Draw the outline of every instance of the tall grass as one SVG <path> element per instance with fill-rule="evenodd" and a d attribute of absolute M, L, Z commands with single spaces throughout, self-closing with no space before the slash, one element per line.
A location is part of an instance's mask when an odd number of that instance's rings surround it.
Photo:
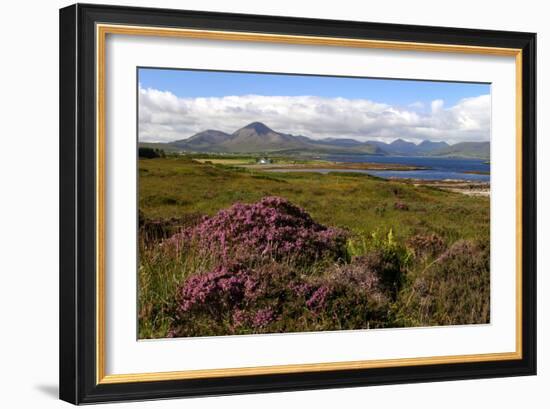
<path fill-rule="evenodd" d="M 489 202 L 487 198 L 477 198 L 358 175 L 280 174 L 274 175 L 217 165 L 201 164 L 183 159 L 166 158 L 140 161 L 139 338 L 308 331 L 369 328 L 489 323 Z M 277 195 L 305 209 L 305 213 L 289 208 L 273 216 L 273 224 L 284 227 L 289 236 L 264 228 L 269 224 L 256 216 L 264 212 L 261 205 L 251 217 L 246 216 L 252 205 L 246 205 L 238 215 L 251 223 L 242 234 L 235 214 L 227 211 L 235 202 L 262 203 L 263 197 Z M 316 236 L 331 227 L 345 233 L 345 239 L 333 242 L 338 236 Z M 241 232 L 227 243 L 224 229 Z M 293 247 L 293 237 L 304 237 L 303 247 Z M 278 242 L 266 246 L 264 238 L 274 234 Z M 183 247 L 174 248 L 174 237 L 185 242 Z M 227 248 L 219 253 L 221 237 Z M 223 211 L 228 219 L 215 219 Z M 203 233 L 181 235 L 182 231 Z"/>

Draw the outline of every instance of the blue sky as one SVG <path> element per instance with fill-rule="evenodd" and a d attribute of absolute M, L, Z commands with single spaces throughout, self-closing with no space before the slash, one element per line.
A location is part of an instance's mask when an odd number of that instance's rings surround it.
<path fill-rule="evenodd" d="M 316 76 L 246 73 L 142 68 L 139 72 L 139 140 L 160 142 L 184 139 L 204 130 L 211 129 L 232 133 L 251 122 L 261 121 L 276 131 L 318 139 L 325 138 L 352 138 L 363 141 L 374 140 L 389 142 L 398 138 L 416 142 L 424 140 L 455 142 L 489 140 L 491 116 L 490 84 Z"/>
<path fill-rule="evenodd" d="M 181 98 L 237 96 L 245 95 L 288 96 L 301 96 L 305 95 L 331 98 L 368 99 L 393 105 L 405 106 L 418 102 L 428 103 L 437 99 L 443 99 L 446 106 L 454 105 L 464 98 L 477 96 L 490 93 L 490 84 L 403 80 L 293 75 L 181 70 L 139 68 L 139 81 L 142 88 L 151 88 L 163 91 L 168 91 Z"/>

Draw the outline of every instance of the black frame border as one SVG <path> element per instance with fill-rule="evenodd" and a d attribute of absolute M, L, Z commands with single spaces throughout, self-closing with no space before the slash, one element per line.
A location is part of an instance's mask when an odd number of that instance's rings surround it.
<path fill-rule="evenodd" d="M 129 7 L 76 4 L 60 10 L 60 295 L 60 399 L 74 404 L 181 397 L 286 391 L 513 376 L 536 375 L 536 34 L 532 33 L 482 30 L 252 15 Z M 362 39 L 513 48 L 522 49 L 522 111 L 523 115 L 522 130 L 522 283 L 522 359 L 516 360 L 331 371 L 200 379 L 109 384 L 96 384 L 96 190 L 95 23 L 104 23 L 297 35 L 306 35 Z"/>

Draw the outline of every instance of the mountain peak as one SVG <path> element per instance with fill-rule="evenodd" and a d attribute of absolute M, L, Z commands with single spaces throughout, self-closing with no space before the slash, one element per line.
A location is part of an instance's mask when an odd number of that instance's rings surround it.
<path fill-rule="evenodd" d="M 447 142 L 443 141 L 436 142 L 429 140 L 424 140 L 417 146 L 449 146 L 449 144 Z"/>
<path fill-rule="evenodd" d="M 230 135 L 224 132 L 211 129 L 209 129 L 195 134 L 186 139 L 180 140 L 174 142 L 197 143 L 218 143 L 222 142 L 228 138 L 230 138 Z"/>
<path fill-rule="evenodd" d="M 175 141 L 168 144 L 181 151 L 196 152 L 229 153 L 260 153 L 264 155 L 270 152 L 283 152 L 289 154 L 304 152 L 313 153 L 317 155 L 337 153 L 353 153 L 383 155 L 408 156 L 465 157 L 489 158 L 490 150 L 489 142 L 464 142 L 452 145 L 442 141 L 437 142 L 425 140 L 418 144 L 399 138 L 390 143 L 375 140 L 364 142 L 354 139 L 343 137 L 331 137 L 323 139 L 314 139 L 299 135 L 298 136 L 277 132 L 260 122 L 253 122 L 231 134 L 213 129 L 208 129 L 185 139 Z"/>
<path fill-rule="evenodd" d="M 240 129 L 244 129 L 253 130 L 259 134 L 266 134 L 270 132 L 274 132 L 274 131 L 261 122 L 253 122 L 242 128 Z"/>
<path fill-rule="evenodd" d="M 414 143 L 406 141 L 406 140 L 400 138 L 395 140 L 389 145 L 406 145 L 411 146 L 409 145 L 414 145 Z"/>

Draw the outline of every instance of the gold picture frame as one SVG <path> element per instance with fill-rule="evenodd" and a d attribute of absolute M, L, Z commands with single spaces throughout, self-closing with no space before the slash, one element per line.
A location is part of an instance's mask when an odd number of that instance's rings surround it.
<path fill-rule="evenodd" d="M 382 27 L 378 38 L 364 38 L 367 34 L 360 29 L 362 24 L 365 31 L 372 30 L 368 23 L 357 23 L 357 37 L 343 37 L 331 32 L 329 21 L 319 21 L 316 35 L 285 33 L 284 27 L 299 25 L 300 19 L 273 18 L 271 25 L 262 31 L 229 30 L 214 18 L 211 27 L 197 27 L 191 23 L 200 16 L 189 12 L 176 12 L 174 19 L 180 19 L 181 27 L 165 23 L 161 13 L 153 9 L 105 8 L 98 6 L 72 6 L 61 11 L 62 27 L 64 21 L 66 26 L 60 35 L 74 35 L 81 21 L 80 30 L 86 30 L 85 40 L 73 38 L 72 52 L 62 49 L 62 57 L 76 65 L 76 50 L 80 47 L 85 55 L 94 57 L 92 61 L 87 60 L 88 73 L 94 72 L 93 78 L 86 77 L 87 95 L 94 98 L 95 124 L 93 139 L 96 154 L 93 162 L 94 176 L 90 189 L 95 191 L 94 212 L 87 215 L 95 220 L 93 281 L 95 285 L 93 300 L 88 299 L 86 305 L 94 305 L 95 315 L 86 324 L 92 323 L 95 334 L 92 352 L 86 345 L 86 361 L 88 366 L 80 376 L 90 386 L 77 392 L 69 391 L 79 379 L 71 379 L 67 372 L 62 373 L 61 398 L 74 403 L 124 399 L 132 399 L 139 395 L 139 384 L 197 380 L 248 379 L 248 391 L 263 390 L 253 384 L 263 376 L 325 374 L 326 378 L 343 371 L 359 371 L 368 375 L 368 370 L 426 366 L 445 366 L 450 371 L 441 377 L 448 379 L 464 376 L 452 370 L 454 365 L 478 365 L 477 368 L 491 370 L 498 376 L 498 363 L 507 362 L 509 373 L 533 373 L 534 340 L 533 299 L 534 274 L 530 267 L 527 272 L 525 266 L 534 266 L 533 251 L 531 247 L 526 260 L 524 251 L 534 233 L 532 206 L 526 209 L 524 204 L 532 198 L 534 186 L 523 186 L 531 179 L 533 170 L 525 167 L 525 160 L 533 155 L 531 144 L 534 140 L 533 116 L 534 104 L 532 85 L 534 78 L 534 35 L 523 33 L 502 33 L 499 45 L 486 45 L 492 42 L 485 32 L 470 33 L 456 29 L 440 29 L 439 33 L 432 33 L 430 42 L 416 40 L 414 33 L 422 33 L 422 28 L 412 27 L 402 36 L 410 35 L 411 41 L 392 39 L 392 25 Z M 113 35 L 205 39 L 209 40 L 364 48 L 391 50 L 476 54 L 514 57 L 516 69 L 516 130 L 516 312 L 516 339 L 515 352 L 426 357 L 304 364 L 143 373 L 107 374 L 105 370 L 106 351 L 105 334 L 105 185 L 106 91 L 105 54 L 107 37 Z M 150 397 L 183 396 L 207 393 L 202 388 L 193 389 L 183 383 L 173 387 L 174 393 L 163 395 L 164 391 L 151 392 Z M 61 99 L 67 108 L 61 112 L 67 116 L 78 109 L 74 101 L 62 100 L 71 92 L 63 91 Z M 77 323 L 72 322 L 62 327 L 62 343 L 75 338 L 70 333 Z M 62 309 L 74 311 L 85 308 L 75 300 L 69 303 L 62 298 Z M 61 280 L 84 273 L 62 267 Z M 455 30 L 462 36 L 462 43 L 449 43 L 444 35 L 451 33 L 458 35 Z M 62 196 L 76 208 L 80 206 L 71 195 L 72 190 L 62 191 Z M 70 356 L 76 370 L 80 358 L 71 349 L 62 359 Z M 62 168 L 75 172 L 71 159 L 62 158 Z M 152 16 L 158 20 L 156 25 L 143 24 L 139 21 Z M 81 137 L 65 130 L 62 141 Z M 62 240 L 67 238 L 73 230 L 62 227 Z M 258 24 L 254 16 L 238 16 L 254 24 Z M 232 24 L 233 15 L 226 15 L 226 25 Z M 120 22 L 116 12 L 128 14 Z M 126 388 L 107 393 L 104 388 Z M 219 387 L 219 393 L 235 391 Z M 89 367 L 91 356 L 95 365 Z M 72 290 L 78 286 L 76 278 Z M 86 278 L 91 281 L 89 269 Z M 285 390 L 282 386 L 272 390 Z"/>

